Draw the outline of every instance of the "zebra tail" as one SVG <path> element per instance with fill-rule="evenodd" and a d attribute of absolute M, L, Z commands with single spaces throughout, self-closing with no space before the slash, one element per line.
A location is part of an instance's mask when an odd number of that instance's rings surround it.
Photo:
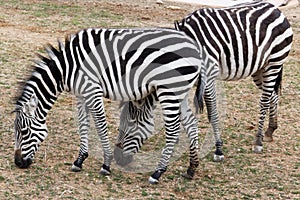
<path fill-rule="evenodd" d="M 206 69 L 207 68 L 202 67 L 197 86 L 194 98 L 194 104 L 196 109 L 196 113 L 203 113 L 204 105 L 204 94 L 207 80 Z"/>
<path fill-rule="evenodd" d="M 283 70 L 283 69 L 282 67 L 278 75 L 276 80 L 274 81 L 276 81 L 275 84 L 274 89 L 277 95 L 279 95 L 279 91 L 281 95 L 282 82 Z"/>

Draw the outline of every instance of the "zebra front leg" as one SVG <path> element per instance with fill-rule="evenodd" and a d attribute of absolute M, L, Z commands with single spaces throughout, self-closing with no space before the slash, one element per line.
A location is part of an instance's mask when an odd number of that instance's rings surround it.
<path fill-rule="evenodd" d="M 80 139 L 80 148 L 78 157 L 74 162 L 71 168 L 72 171 L 74 172 L 78 172 L 82 170 L 82 165 L 84 161 L 88 156 L 88 134 L 90 123 L 89 116 L 89 112 L 83 99 L 81 98 L 77 98 L 78 118 L 79 127 Z"/>
<path fill-rule="evenodd" d="M 104 163 L 101 168 L 100 173 L 102 175 L 109 175 L 111 174 L 110 165 L 113 158 L 113 154 L 111 149 L 109 140 L 108 136 L 107 125 L 104 108 L 102 97 L 96 96 L 98 97 L 92 97 L 92 100 L 90 105 L 89 105 L 95 124 L 101 143 L 104 155 Z"/>
<path fill-rule="evenodd" d="M 159 179 L 163 173 L 167 170 L 167 168 L 169 161 L 174 149 L 174 147 L 178 139 L 180 131 L 179 105 L 178 108 L 174 107 L 170 108 L 172 109 L 167 111 L 162 107 L 164 115 L 165 126 L 166 138 L 166 144 L 162 152 L 162 155 L 157 167 L 155 171 L 149 178 L 149 183 L 152 184 L 157 184 L 159 181 Z"/>
<path fill-rule="evenodd" d="M 192 179 L 199 164 L 198 152 L 199 148 L 198 141 L 198 131 L 199 133 L 198 126 L 198 122 L 196 118 L 194 116 L 189 106 L 188 105 L 187 98 L 185 98 L 185 99 L 181 105 L 181 121 L 184 128 L 186 132 L 190 142 L 189 146 L 190 150 L 190 165 L 188 169 L 187 168 L 187 173 L 183 174 L 184 178 Z"/>
<path fill-rule="evenodd" d="M 215 162 L 220 162 L 224 160 L 224 155 L 222 151 L 223 142 L 222 142 L 219 129 L 219 120 L 217 107 L 216 96 L 215 83 L 213 79 L 211 82 L 207 84 L 204 97 L 207 108 L 207 112 L 209 121 L 211 123 L 213 130 L 216 143 L 215 142 L 216 150 L 214 154 L 214 158 L 213 158 Z"/>
<path fill-rule="evenodd" d="M 266 131 L 264 136 L 263 141 L 268 142 L 272 142 L 273 140 L 273 133 L 277 128 L 278 127 L 277 122 L 278 110 L 277 112 L 278 99 L 278 95 L 275 93 L 271 96 L 269 112 L 269 125 L 267 131 Z"/>

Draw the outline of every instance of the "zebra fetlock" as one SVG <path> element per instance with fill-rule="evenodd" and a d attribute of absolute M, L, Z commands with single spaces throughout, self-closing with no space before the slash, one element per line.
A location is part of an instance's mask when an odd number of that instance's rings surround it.
<path fill-rule="evenodd" d="M 163 170 L 158 170 L 153 173 L 149 178 L 149 180 L 148 180 L 150 184 L 157 184 L 159 181 L 159 179 L 161 176 L 166 170 L 167 169 Z"/>
<path fill-rule="evenodd" d="M 213 159 L 215 162 L 222 162 L 224 159 L 224 155 L 222 151 L 223 141 L 217 141 L 215 147 L 216 145 L 216 148 Z"/>
<path fill-rule="evenodd" d="M 259 154 L 263 152 L 263 143 L 262 145 L 263 138 L 262 140 L 263 136 L 263 133 L 260 131 L 258 131 L 256 135 L 256 138 L 254 143 L 253 150 L 254 153 L 258 153 Z"/>
<path fill-rule="evenodd" d="M 110 167 L 105 165 L 106 164 L 103 164 L 101 169 L 99 173 L 102 175 L 106 176 L 111 174 L 111 172 Z"/>
<path fill-rule="evenodd" d="M 78 172 L 82 170 L 82 165 L 85 159 L 88 158 L 88 153 L 83 153 L 85 154 L 79 154 L 78 158 L 74 162 L 71 168 L 71 171 L 76 172 Z"/>
<path fill-rule="evenodd" d="M 278 128 L 276 127 L 270 127 L 270 125 L 264 135 L 263 140 L 263 141 L 268 142 L 272 142 L 273 140 L 273 136 L 272 136 L 274 131 Z"/>

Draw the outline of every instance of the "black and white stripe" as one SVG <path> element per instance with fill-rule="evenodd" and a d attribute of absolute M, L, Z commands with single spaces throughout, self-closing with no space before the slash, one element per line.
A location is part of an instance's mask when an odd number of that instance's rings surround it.
<path fill-rule="evenodd" d="M 92 114 L 102 144 L 104 155 L 104 163 L 101 170 L 101 174 L 110 174 L 110 166 L 113 155 L 109 143 L 103 103 L 103 97 L 118 101 L 138 101 L 155 92 L 163 111 L 166 133 L 166 145 L 155 172 L 149 179 L 151 183 L 156 183 L 161 175 L 166 169 L 180 130 L 180 107 L 183 100 L 198 78 L 200 86 L 204 88 L 205 78 L 199 77 L 201 67 L 203 63 L 199 55 L 200 51 L 198 45 L 184 33 L 173 30 L 164 29 L 88 29 L 79 32 L 64 43 L 59 43 L 59 49 L 49 46 L 47 50 L 49 58 L 41 57 L 41 61 L 36 63 L 36 67 L 31 77 L 27 82 L 16 104 L 15 136 L 16 140 L 15 163 L 20 167 L 28 167 L 39 145 L 47 137 L 46 116 L 61 92 L 66 91 L 73 93 L 78 99 L 79 116 L 81 143 L 78 159 L 74 162 L 74 168 L 81 169 L 83 160 L 88 156 L 87 134 L 89 127 L 89 113 Z"/>
<path fill-rule="evenodd" d="M 260 115 L 254 149 L 255 152 L 261 152 L 263 135 L 266 142 L 272 140 L 272 135 L 277 126 L 277 115 L 278 93 L 281 84 L 283 65 L 286 60 L 292 44 L 293 33 L 289 23 L 285 16 L 275 6 L 266 2 L 258 1 L 220 9 L 208 8 L 198 10 L 187 16 L 181 22 L 175 22 L 176 29 L 184 32 L 191 37 L 201 46 L 206 47 L 210 58 L 214 61 L 214 65 L 206 65 L 208 75 L 207 85 L 205 91 L 205 100 L 207 107 L 209 120 L 212 125 L 214 131 L 216 142 L 216 150 L 214 159 L 218 161 L 224 158 L 223 154 L 221 150 L 222 142 L 218 125 L 218 114 L 216 106 L 216 101 L 215 80 L 233 81 L 243 79 L 251 75 L 255 83 L 262 92 L 260 100 Z M 265 134 L 263 134 L 263 128 L 265 117 L 268 110 L 269 112 L 269 125 Z"/>
<path fill-rule="evenodd" d="M 141 101 L 135 102 L 127 102 L 123 105 L 121 114 L 120 119 L 119 132 L 116 143 L 114 153 L 114 157 L 118 165 L 124 166 L 132 162 L 134 154 L 137 153 L 146 140 L 154 133 L 154 128 L 153 111 L 155 108 L 158 100 L 154 92 Z M 186 175 L 188 178 L 192 178 L 199 163 L 198 156 L 198 124 L 197 120 L 194 116 L 193 113 L 188 104 L 187 98 L 185 98 L 181 104 L 180 109 L 180 120 L 186 132 L 189 139 L 190 145 L 190 166 Z M 178 138 L 173 138 L 174 142 L 177 142 Z M 139 126 L 135 125 L 139 123 Z"/>

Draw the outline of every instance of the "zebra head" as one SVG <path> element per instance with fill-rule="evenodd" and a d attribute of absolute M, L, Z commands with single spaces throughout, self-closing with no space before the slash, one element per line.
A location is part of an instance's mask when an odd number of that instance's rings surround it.
<path fill-rule="evenodd" d="M 127 102 L 122 106 L 122 110 L 120 118 L 119 131 L 114 151 L 114 156 L 115 160 L 118 165 L 124 166 L 130 163 L 133 159 L 133 155 L 139 151 L 145 140 L 147 140 L 154 130 L 153 110 L 155 109 L 155 104 L 156 98 L 155 94 L 153 94 L 140 101 L 136 102 Z"/>
<path fill-rule="evenodd" d="M 185 26 L 187 25 L 185 24 L 191 22 L 192 13 L 188 15 L 180 21 L 175 20 L 174 22 L 174 26 L 176 30 L 181 31 L 183 31 L 187 33 L 184 29 L 186 28 Z"/>
<path fill-rule="evenodd" d="M 38 99 L 35 94 L 32 94 L 28 101 L 24 103 L 18 103 L 15 110 L 16 116 L 14 124 L 15 134 L 15 163 L 18 167 L 23 168 L 27 168 L 31 164 L 34 157 L 36 151 L 37 151 L 40 144 L 46 138 L 47 134 L 47 129 L 45 119 L 39 119 L 37 112 L 38 103 Z"/>

